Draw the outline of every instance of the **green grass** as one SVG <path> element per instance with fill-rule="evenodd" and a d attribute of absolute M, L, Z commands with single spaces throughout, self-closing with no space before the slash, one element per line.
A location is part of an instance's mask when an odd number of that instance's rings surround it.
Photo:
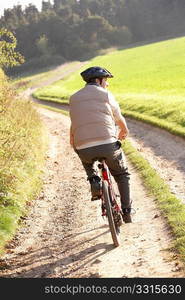
<path fill-rule="evenodd" d="M 19 98 L 14 93 L 3 73 L 0 70 L 0 86 L 1 90 L 0 97 L 0 109 L 1 113 L 0 132 L 0 254 L 2 254 L 8 241 L 11 240 L 20 224 L 21 219 L 27 212 L 30 203 L 40 191 L 42 184 L 42 170 L 44 163 L 44 158 L 47 142 L 47 138 L 40 119 L 36 111 L 31 102 Z"/>
<path fill-rule="evenodd" d="M 72 89 L 76 90 L 75 89 L 74 85 L 77 84 L 76 87 L 77 90 L 79 88 L 78 84 L 80 83 L 74 79 L 74 82 L 73 79 L 74 78 L 76 78 L 78 75 L 77 76 L 75 71 L 75 75 L 71 75 L 66 78 L 65 76 L 65 78 L 54 83 L 43 88 L 38 89 L 33 95 L 37 98 L 41 100 L 49 100 L 62 103 L 67 103 L 69 102 L 69 98 L 71 93 L 71 87 L 69 87 L 72 79 L 73 83 L 73 85 Z"/>
<path fill-rule="evenodd" d="M 109 80 L 110 84 L 109 88 L 115 95 L 120 105 L 124 115 L 128 116 L 147 122 L 165 129 L 177 135 L 185 137 L 185 38 L 179 38 L 170 40 L 133 48 L 117 51 L 104 55 L 99 56 L 90 61 L 86 67 L 96 65 L 100 65 L 105 67 L 110 70 L 115 76 L 113 79 Z M 85 86 L 79 74 L 82 69 L 68 78 L 57 82 L 54 84 L 39 90 L 34 95 L 40 99 L 45 99 L 67 103 L 70 95 L 80 88 Z"/>

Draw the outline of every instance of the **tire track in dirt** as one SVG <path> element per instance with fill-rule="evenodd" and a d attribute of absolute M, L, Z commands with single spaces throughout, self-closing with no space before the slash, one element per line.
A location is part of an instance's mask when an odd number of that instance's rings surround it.
<path fill-rule="evenodd" d="M 170 187 L 172 193 L 174 193 L 184 204 L 185 202 L 185 143 L 185 139 L 174 135 L 166 131 L 161 129 L 139 121 L 131 119 L 127 119 L 128 126 L 130 131 L 130 140 L 134 147 L 138 149 L 143 157 L 149 161 L 150 165 L 154 168 Z"/>
<path fill-rule="evenodd" d="M 179 263 L 177 255 L 169 249 L 173 240 L 169 229 L 157 208 L 153 199 L 148 196 L 137 173 L 133 167 L 129 165 L 131 176 L 131 192 L 136 211 L 132 224 L 124 224 L 121 229 L 122 246 L 114 249 L 107 224 L 101 217 L 100 201 L 90 202 L 90 191 L 86 177 L 78 157 L 71 148 L 69 144 L 69 130 L 70 122 L 68 117 L 42 108 L 37 108 L 48 131 L 50 141 L 45 172 L 44 184 L 42 193 L 33 204 L 31 211 L 24 225 L 15 238 L 9 245 L 7 253 L 3 258 L 4 270 L 0 271 L 0 277 L 17 277 L 32 278 L 39 277 L 55 278 L 122 277 L 184 277 L 183 266 Z"/>

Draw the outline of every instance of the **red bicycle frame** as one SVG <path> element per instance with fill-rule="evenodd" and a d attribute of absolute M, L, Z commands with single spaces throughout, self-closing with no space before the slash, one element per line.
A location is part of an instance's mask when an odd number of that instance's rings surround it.
<path fill-rule="evenodd" d="M 115 193 L 112 184 L 111 176 L 109 172 L 108 167 L 104 159 L 103 158 L 100 162 L 99 166 L 98 164 L 99 169 L 101 169 L 102 176 L 102 180 L 106 180 L 108 182 L 109 192 L 110 196 L 111 204 L 113 208 L 116 212 L 121 212 L 120 206 L 118 204 L 116 200 L 117 195 Z M 104 216 L 106 215 L 106 211 L 104 206 L 103 203 L 103 198 L 102 200 L 102 216 Z"/>

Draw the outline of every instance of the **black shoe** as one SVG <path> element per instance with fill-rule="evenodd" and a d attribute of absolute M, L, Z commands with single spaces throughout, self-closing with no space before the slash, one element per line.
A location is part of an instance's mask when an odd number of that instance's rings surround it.
<path fill-rule="evenodd" d="M 91 201 L 94 201 L 100 199 L 102 194 L 102 182 L 100 177 L 95 175 L 89 178 L 88 179 L 90 183 L 91 187 L 91 192 L 92 196 Z"/>
<path fill-rule="evenodd" d="M 131 212 L 131 208 L 126 208 L 122 209 L 122 217 L 124 222 L 127 223 L 132 223 Z"/>

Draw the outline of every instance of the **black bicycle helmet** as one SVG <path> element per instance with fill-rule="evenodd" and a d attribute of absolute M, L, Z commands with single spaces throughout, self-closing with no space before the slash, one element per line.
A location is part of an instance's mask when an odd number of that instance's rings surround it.
<path fill-rule="evenodd" d="M 80 74 L 82 77 L 84 81 L 88 82 L 92 80 L 92 79 L 99 78 L 105 78 L 103 77 L 109 78 L 113 78 L 113 76 L 109 71 L 104 68 L 96 66 L 95 67 L 91 67 L 80 73 Z"/>

